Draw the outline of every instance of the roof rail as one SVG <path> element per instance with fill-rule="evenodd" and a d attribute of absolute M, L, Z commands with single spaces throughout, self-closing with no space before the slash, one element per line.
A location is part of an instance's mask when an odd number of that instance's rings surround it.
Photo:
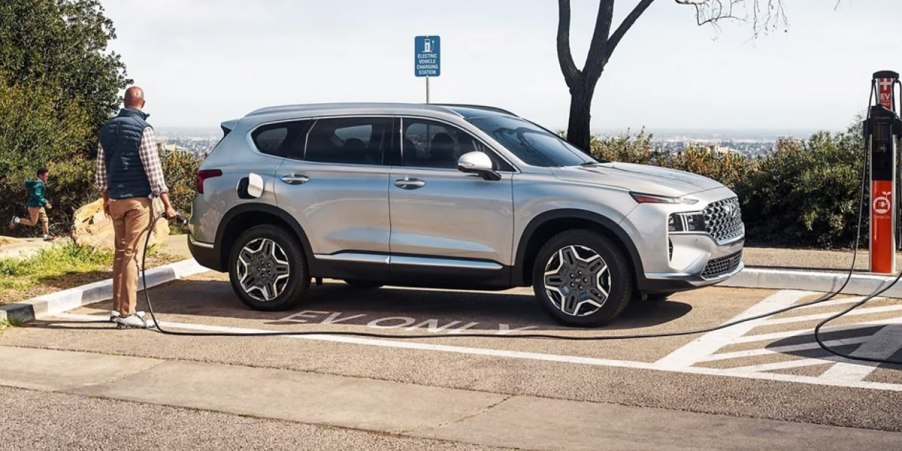
<path fill-rule="evenodd" d="M 482 105 L 470 104 L 463 104 L 441 103 L 431 103 L 428 105 L 433 105 L 447 107 L 455 107 L 475 109 L 497 112 L 507 114 L 515 117 L 519 117 L 514 113 L 504 109 L 496 107 Z"/>

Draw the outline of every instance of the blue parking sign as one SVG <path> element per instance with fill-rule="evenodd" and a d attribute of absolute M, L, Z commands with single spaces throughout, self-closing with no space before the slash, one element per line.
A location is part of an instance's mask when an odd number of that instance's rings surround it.
<path fill-rule="evenodd" d="M 439 76 L 441 72 L 440 59 L 440 36 L 415 36 L 415 75 L 418 77 L 435 77 Z"/>

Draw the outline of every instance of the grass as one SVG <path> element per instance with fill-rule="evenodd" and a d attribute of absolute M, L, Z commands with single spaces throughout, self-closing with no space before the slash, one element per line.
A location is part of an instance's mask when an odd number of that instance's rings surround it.
<path fill-rule="evenodd" d="M 0 258 L 0 304 L 18 302 L 38 295 L 105 279 L 111 277 L 111 268 L 113 257 L 113 251 L 67 242 L 41 250 L 38 254 L 28 258 Z M 170 262 L 177 258 L 151 250 L 148 253 L 148 267 Z"/>

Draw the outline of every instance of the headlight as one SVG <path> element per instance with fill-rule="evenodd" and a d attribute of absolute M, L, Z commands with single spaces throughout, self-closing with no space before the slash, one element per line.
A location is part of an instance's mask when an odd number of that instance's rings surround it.
<path fill-rule="evenodd" d="M 668 221 L 668 231 L 672 233 L 677 233 L 682 232 L 687 233 L 706 232 L 705 220 L 703 212 L 687 212 L 685 213 L 674 213 L 669 216 Z"/>

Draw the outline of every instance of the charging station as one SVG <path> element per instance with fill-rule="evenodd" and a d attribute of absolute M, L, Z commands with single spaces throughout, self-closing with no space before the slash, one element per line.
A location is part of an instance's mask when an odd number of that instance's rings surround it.
<path fill-rule="evenodd" d="M 899 212 L 896 203 L 898 191 L 898 166 L 896 142 L 902 134 L 902 124 L 897 113 L 895 98 L 895 87 L 899 82 L 899 74 L 892 71 L 880 71 L 873 74 L 872 83 L 872 96 L 876 94 L 876 104 L 869 106 L 868 117 L 864 123 L 864 132 L 870 159 L 870 272 L 884 274 L 892 274 L 896 272 L 895 257 L 897 243 L 902 244 L 902 238 L 896 236 Z"/>

